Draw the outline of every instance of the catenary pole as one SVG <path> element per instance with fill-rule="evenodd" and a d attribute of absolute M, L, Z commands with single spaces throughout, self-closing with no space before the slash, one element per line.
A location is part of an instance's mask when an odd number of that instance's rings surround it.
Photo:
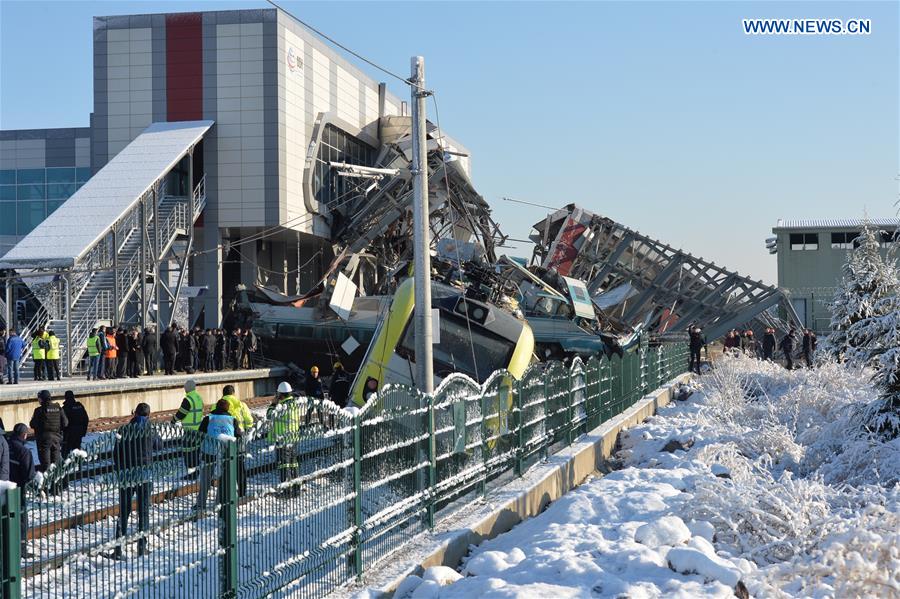
<path fill-rule="evenodd" d="M 411 58 L 411 89 L 413 160 L 412 168 L 414 197 L 414 240 L 415 302 L 414 321 L 417 385 L 422 392 L 431 393 L 433 389 L 431 296 L 431 279 L 427 165 L 426 120 L 426 98 L 424 68 L 424 57 L 416 56 Z"/>

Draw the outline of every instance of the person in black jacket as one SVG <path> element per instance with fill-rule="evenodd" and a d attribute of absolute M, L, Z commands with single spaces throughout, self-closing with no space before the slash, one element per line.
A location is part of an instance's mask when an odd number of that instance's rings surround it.
<path fill-rule="evenodd" d="M 149 422 L 150 406 L 145 403 L 139 403 L 136 407 L 130 422 L 117 430 L 117 441 L 113 451 L 113 461 L 122 483 L 120 487 L 119 520 L 116 536 L 120 538 L 126 536 L 129 517 L 131 513 L 133 501 L 136 497 L 138 520 L 138 532 L 146 532 L 149 528 L 149 514 L 152 490 L 152 469 L 153 453 L 161 448 L 162 444 L 160 438 L 153 430 Z M 147 554 L 147 536 L 141 536 L 138 540 L 138 556 Z M 122 560 L 122 545 L 118 544 L 112 557 Z"/>
<path fill-rule="evenodd" d="M 221 371 L 225 368 L 226 362 L 226 347 L 227 345 L 225 333 L 222 329 L 215 329 L 215 368 L 217 371 Z"/>
<path fill-rule="evenodd" d="M 215 370 L 216 337 L 214 335 L 212 329 L 207 329 L 202 337 L 203 357 L 202 366 L 205 372 L 211 372 Z"/>
<path fill-rule="evenodd" d="M 154 333 L 148 328 L 144 328 L 141 340 L 142 352 L 144 362 L 143 365 L 144 372 L 147 376 L 154 374 L 156 367 L 157 352 L 156 351 Z"/>
<path fill-rule="evenodd" d="M 8 441 L 9 453 L 9 480 L 22 489 L 35 478 L 36 472 L 31 451 L 25 444 L 28 433 L 28 427 L 23 423 L 19 423 L 14 426 L 12 434 Z M 27 551 L 26 536 L 28 526 L 26 498 L 26 492 L 19 492 L 20 502 L 21 557 L 33 557 L 33 554 Z"/>
<path fill-rule="evenodd" d="M 10 481 L 9 449 L 8 444 L 4 435 L 0 433 L 0 481 Z"/>
<path fill-rule="evenodd" d="M 118 360 L 116 366 L 116 378 L 124 378 L 129 371 L 129 363 L 131 356 L 129 345 L 129 338 L 124 328 L 120 326 L 117 330 L 115 336 L 116 345 L 118 346 Z"/>
<path fill-rule="evenodd" d="M 336 362 L 333 367 L 333 372 L 329 387 L 329 394 L 330 398 L 338 407 L 342 408 L 346 407 L 352 381 L 349 375 L 340 362 Z"/>
<path fill-rule="evenodd" d="M 74 393 L 70 390 L 65 392 L 65 397 L 62 408 L 65 415 L 68 421 L 68 425 L 63 434 L 63 439 L 62 456 L 64 460 L 72 451 L 81 448 L 82 440 L 87 433 L 89 422 L 89 417 L 83 404 L 76 400 Z"/>
<path fill-rule="evenodd" d="M 129 371 L 128 373 L 131 378 L 138 378 L 143 368 L 144 361 L 142 343 L 142 336 L 139 329 L 135 329 L 130 332 L 128 343 L 128 350 L 129 356 L 128 361 Z"/>
<path fill-rule="evenodd" d="M 812 369 L 813 365 L 813 355 L 816 349 L 817 343 L 817 339 L 815 333 L 807 328 L 804 332 L 802 340 L 802 351 L 807 367 Z"/>
<path fill-rule="evenodd" d="M 787 334 L 782 339 L 780 343 L 780 348 L 784 354 L 786 362 L 785 366 L 789 370 L 793 370 L 793 362 L 794 340 L 795 332 L 792 327 Z"/>
<path fill-rule="evenodd" d="M 163 353 L 164 365 L 166 375 L 174 375 L 175 371 L 175 361 L 178 348 L 178 341 L 176 335 L 176 329 L 177 325 L 173 324 L 170 328 L 166 329 L 161 336 L 161 349 Z"/>
<path fill-rule="evenodd" d="M 763 359 L 769 361 L 773 360 L 774 353 L 776 346 L 776 341 L 775 330 L 772 328 L 767 328 L 763 337 L 762 347 L 763 351 Z"/>
<path fill-rule="evenodd" d="M 30 425 L 35 432 L 35 436 L 41 471 L 47 472 L 51 465 L 58 464 L 62 461 L 61 452 L 61 445 L 64 432 L 68 425 L 68 420 L 65 413 L 59 405 L 51 401 L 51 395 L 49 391 L 43 390 L 38 393 L 39 407 L 34 410 Z"/>
<path fill-rule="evenodd" d="M 242 338 L 240 329 L 236 328 L 232 332 L 228 340 L 228 351 L 232 369 L 236 370 L 240 368 L 240 361 L 242 354 Z"/>
<path fill-rule="evenodd" d="M 700 327 L 694 327 L 690 330 L 689 337 L 689 341 L 690 359 L 689 370 L 699 375 L 700 373 L 701 350 L 705 343 Z"/>

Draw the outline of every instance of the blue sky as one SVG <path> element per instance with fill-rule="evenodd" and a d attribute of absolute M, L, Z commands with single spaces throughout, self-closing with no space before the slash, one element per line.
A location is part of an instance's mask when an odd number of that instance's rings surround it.
<path fill-rule="evenodd" d="M 508 234 L 523 239 L 546 210 L 501 201 L 503 195 L 554 206 L 575 202 L 683 249 L 768 282 L 775 281 L 775 261 L 762 246 L 777 218 L 889 216 L 895 214 L 900 168 L 900 90 L 900 17 L 897 2 L 454 2 L 285 2 L 281 4 L 317 27 L 379 63 L 406 75 L 411 54 L 425 55 L 428 84 L 437 92 L 442 127 L 472 150 L 474 181 Z M 0 128 L 86 126 L 92 106 L 92 15 L 265 7 L 259 1 L 53 2 L 0 0 Z M 741 29 L 742 17 L 872 19 L 871 36 L 745 36 Z M 407 91 L 388 82 L 396 94 Z"/>

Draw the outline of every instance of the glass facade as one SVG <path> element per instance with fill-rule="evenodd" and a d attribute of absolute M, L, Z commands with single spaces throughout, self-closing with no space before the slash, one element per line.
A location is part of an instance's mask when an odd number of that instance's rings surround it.
<path fill-rule="evenodd" d="M 367 166 L 371 166 L 376 156 L 375 150 L 355 137 L 327 123 L 322 134 L 316 165 L 313 176 L 313 193 L 317 200 L 330 208 L 353 198 L 359 188 L 359 179 L 339 176 L 330 165 L 331 162 L 341 162 Z"/>
<path fill-rule="evenodd" d="M 0 170 L 0 235 L 23 236 L 31 231 L 88 180 L 91 168 L 61 167 L 57 168 L 23 169 Z"/>

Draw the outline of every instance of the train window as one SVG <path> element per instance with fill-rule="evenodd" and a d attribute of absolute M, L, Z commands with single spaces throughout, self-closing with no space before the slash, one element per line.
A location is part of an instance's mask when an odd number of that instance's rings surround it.
<path fill-rule="evenodd" d="M 508 366 L 515 344 L 489 332 L 474 324 L 471 328 L 471 343 L 469 328 L 464 320 L 442 313 L 440 325 L 441 342 L 434 346 L 433 353 L 436 371 L 461 372 L 466 374 L 479 382 L 483 382 L 494 371 Z M 413 357 L 415 350 L 414 325 L 411 320 L 401 342 L 402 353 Z"/>

